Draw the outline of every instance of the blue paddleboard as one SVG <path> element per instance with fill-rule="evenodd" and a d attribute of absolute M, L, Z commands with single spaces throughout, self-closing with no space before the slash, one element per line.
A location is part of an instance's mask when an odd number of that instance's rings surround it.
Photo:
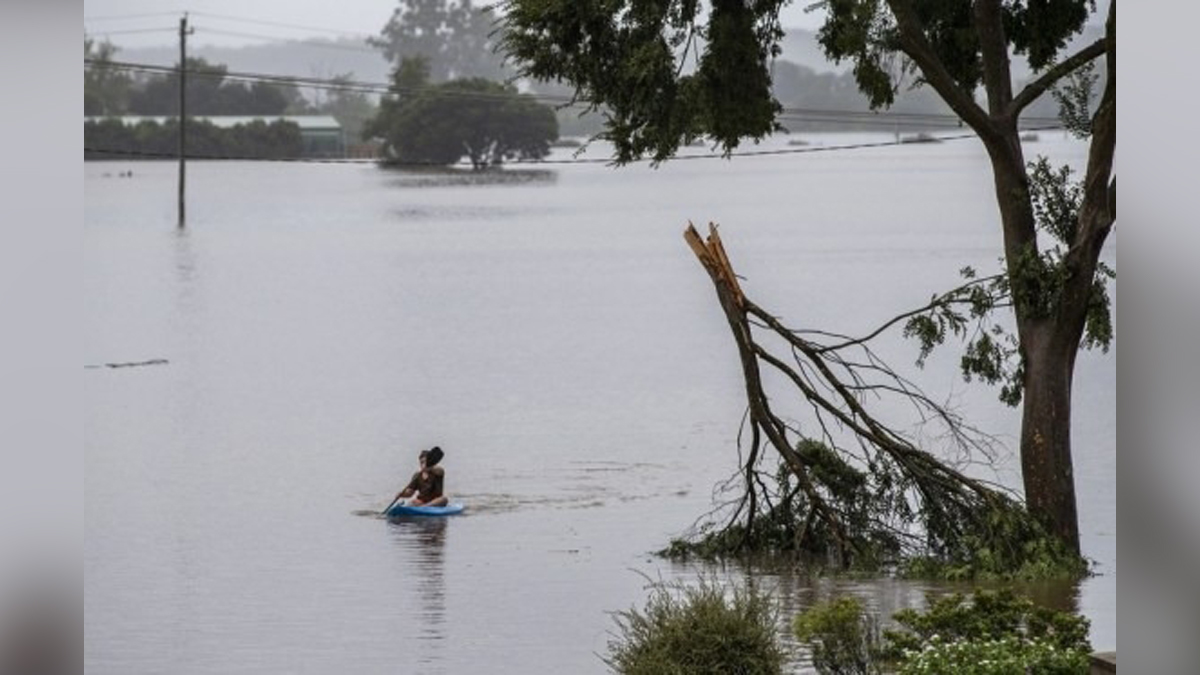
<path fill-rule="evenodd" d="M 390 508 L 387 512 L 387 517 L 422 516 L 446 516 L 455 515 L 461 513 L 465 508 L 462 503 L 452 502 L 444 506 L 437 507 L 433 506 L 410 506 L 402 504 L 398 504 Z"/>

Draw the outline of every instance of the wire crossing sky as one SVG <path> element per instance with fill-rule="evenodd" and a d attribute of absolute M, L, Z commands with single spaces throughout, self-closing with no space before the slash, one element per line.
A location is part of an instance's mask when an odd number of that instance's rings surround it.
<path fill-rule="evenodd" d="M 155 0 L 84 0 L 84 22 L 89 31 L 101 36 L 108 30 L 162 26 L 164 21 L 177 20 L 185 11 L 222 29 L 245 34 L 240 36 L 218 35 L 207 37 L 198 45 L 211 41 L 213 45 L 234 46 L 261 43 L 268 34 L 272 40 L 301 40 L 311 38 L 335 39 L 339 37 L 376 36 L 399 5 L 398 0 L 353 0 L 349 2 L 329 2 L 325 0 L 256 0 L 250 4 L 242 0 L 193 0 L 177 5 Z M 815 30 L 820 24 L 821 16 L 818 12 L 806 13 L 803 8 L 811 3 L 801 0 L 786 7 L 782 12 L 783 26 Z M 173 45 L 169 35 L 138 34 L 122 34 L 118 45 L 126 48 Z M 479 0 L 473 4 L 483 7 L 488 4 L 487 0 Z"/>

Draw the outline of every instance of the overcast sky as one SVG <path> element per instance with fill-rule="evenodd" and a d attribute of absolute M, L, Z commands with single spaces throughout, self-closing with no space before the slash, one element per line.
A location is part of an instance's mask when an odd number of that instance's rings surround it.
<path fill-rule="evenodd" d="M 191 13 L 189 21 L 198 30 L 190 40 L 195 44 L 239 45 L 264 42 L 270 39 L 301 39 L 313 37 L 337 38 L 339 31 L 354 34 L 376 35 L 389 19 L 399 0 L 189 0 L 176 4 L 170 0 L 84 0 L 84 24 L 86 32 L 124 47 L 177 44 L 178 19 L 185 10 Z M 810 0 L 798 0 L 783 11 L 784 26 L 814 28 L 820 24 L 818 14 L 803 12 Z M 236 32 L 260 37 L 222 35 L 211 31 Z M 280 26 L 270 24 L 292 24 L 300 28 Z M 475 0 L 482 7 L 487 0 Z"/>
<path fill-rule="evenodd" d="M 191 41 L 197 45 L 213 44 L 234 46 L 280 40 L 320 37 L 333 38 L 345 34 L 376 35 L 389 19 L 399 0 L 187 0 L 177 5 L 171 0 L 84 0 L 84 31 L 101 38 L 107 37 L 118 46 L 129 47 L 177 44 L 178 19 L 185 10 L 191 13 L 190 23 L 197 29 Z M 798 27 L 813 29 L 819 27 L 824 12 L 804 12 L 813 0 L 796 0 L 782 10 L 782 24 L 788 28 Z M 1108 0 L 1097 2 L 1101 18 L 1107 9 Z M 488 0 L 475 0 L 480 7 L 488 4 Z M 226 33 L 242 33 L 237 36 Z"/>

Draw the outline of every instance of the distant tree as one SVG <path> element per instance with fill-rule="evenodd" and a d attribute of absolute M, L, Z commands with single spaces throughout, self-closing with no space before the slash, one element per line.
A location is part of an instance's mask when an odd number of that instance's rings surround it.
<path fill-rule="evenodd" d="M 430 78 L 434 82 L 475 77 L 498 80 L 506 76 L 502 57 L 495 53 L 496 39 L 490 36 L 496 26 L 497 17 L 490 7 L 476 7 L 471 0 L 402 0 L 381 32 L 381 37 L 369 39 L 370 44 L 380 48 L 388 61 L 398 65 L 404 58 L 423 57 L 428 59 Z"/>
<path fill-rule="evenodd" d="M 295 123 L 278 120 L 269 123 L 258 120 L 228 128 L 220 128 L 208 121 L 194 120 L 187 125 L 187 142 L 189 155 L 200 159 L 208 157 L 290 158 L 302 156 L 304 147 L 299 128 Z M 178 128 L 175 119 L 168 119 L 162 124 L 144 119 L 135 125 L 126 125 L 120 119 L 111 118 L 98 121 L 89 121 L 84 124 L 85 159 L 136 159 L 147 156 L 169 158 L 177 152 Z"/>
<path fill-rule="evenodd" d="M 112 67 L 112 58 L 119 48 L 107 41 L 97 43 L 92 39 L 84 37 L 84 57 L 92 62 L 84 68 L 84 115 L 90 116 L 121 115 L 127 109 L 132 81 L 128 74 L 122 70 Z"/>
<path fill-rule="evenodd" d="M 218 105 L 218 93 L 228 69 L 222 65 L 214 65 L 201 58 L 189 58 L 185 64 L 188 71 L 187 84 L 187 102 L 189 114 L 211 114 L 211 110 Z M 149 77 L 130 97 L 130 112 L 140 115 L 177 115 L 179 110 L 179 77 L 176 71 L 162 76 Z"/>
<path fill-rule="evenodd" d="M 604 131 L 604 115 L 602 110 L 594 110 L 584 103 L 565 105 L 574 96 L 574 88 L 559 82 L 529 81 L 530 93 L 543 100 L 557 100 L 553 105 L 558 121 L 560 135 L 566 137 L 575 136 L 594 137 Z"/>
<path fill-rule="evenodd" d="M 348 72 L 333 76 L 331 79 L 333 87 L 327 91 L 324 99 L 315 107 L 317 112 L 333 116 L 343 128 L 347 139 L 358 140 L 363 137 L 364 129 L 370 119 L 375 116 L 378 107 L 366 93 L 354 90 L 351 85 L 354 81 L 354 73 Z"/>
<path fill-rule="evenodd" d="M 1110 2 L 1104 36 L 1070 54 L 1062 53 L 1096 8 L 1094 0 L 829 0 L 818 3 L 828 13 L 817 38 L 830 59 L 852 61 L 855 81 L 875 109 L 892 105 L 902 86 L 929 86 L 981 140 L 990 160 L 1005 266 L 993 285 L 975 279 L 906 324 L 906 331 L 921 339 L 922 356 L 948 335 L 968 338 L 962 362 L 964 375 L 1000 384 L 1002 401 L 1023 407 L 1020 452 L 1026 507 L 1065 547 L 1078 554 L 1079 538 L 1071 447 L 1071 396 L 1075 360 L 1081 347 L 1107 347 L 1113 335 L 1106 286 L 1110 273 L 1098 258 L 1116 219 L 1114 163 L 1116 139 L 1116 0 Z M 614 142 L 617 162 L 648 156 L 663 161 L 702 133 L 729 152 L 746 138 L 760 139 L 779 129 L 780 104 L 773 95 L 769 64 L 780 54 L 782 0 L 747 2 L 736 0 L 639 2 L 632 0 L 506 0 L 503 49 L 521 65 L 521 74 L 535 79 L 570 81 L 583 101 L 610 108 L 607 136 Z M 1101 96 L 1077 130 L 1090 136 L 1089 156 L 1080 184 L 1025 160 L 1018 122 L 1033 102 L 1101 57 L 1107 61 Z M 1011 54 L 1025 55 L 1036 75 L 1034 80 L 1015 90 Z M 1011 309 L 1016 335 L 985 319 L 996 308 Z"/>
<path fill-rule="evenodd" d="M 232 115 L 277 116 L 287 114 L 303 114 L 311 109 L 296 85 L 290 82 L 257 82 L 250 84 L 228 79 L 228 67 L 222 64 L 212 64 L 202 58 L 188 58 L 187 63 L 187 106 L 189 115 Z M 176 71 L 164 75 L 152 77 L 131 92 L 128 112 L 141 115 L 177 115 L 179 105 L 179 76 Z"/>
<path fill-rule="evenodd" d="M 549 144 L 558 138 L 557 122 L 553 110 L 530 96 L 519 94 L 514 87 L 480 78 L 456 80 L 435 85 L 428 84 L 428 63 L 423 59 L 404 59 L 393 77 L 393 94 L 385 99 L 377 116 L 368 127 L 368 132 L 385 139 L 385 152 L 393 161 L 449 165 L 467 156 L 475 170 L 500 165 L 506 160 L 542 158 L 549 153 Z"/>
<path fill-rule="evenodd" d="M 316 114 L 318 110 L 301 91 L 299 87 L 292 78 L 284 78 L 280 82 L 257 82 L 250 86 L 251 93 L 257 88 L 270 88 L 282 101 L 282 108 L 280 113 L 264 113 L 259 111 L 269 107 L 273 110 L 278 108 L 278 104 L 273 102 L 268 106 L 256 106 L 255 111 L 246 114 L 266 114 L 307 115 Z"/>

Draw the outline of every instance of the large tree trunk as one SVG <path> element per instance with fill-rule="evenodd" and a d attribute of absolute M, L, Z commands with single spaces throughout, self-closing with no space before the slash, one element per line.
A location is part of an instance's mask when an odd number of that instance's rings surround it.
<path fill-rule="evenodd" d="M 1104 43 L 1092 45 L 1047 71 L 1015 97 L 1012 90 L 1009 54 L 1001 0 L 977 0 L 973 5 L 973 24 L 978 36 L 987 110 L 981 108 L 970 93 L 959 86 L 928 41 L 919 15 L 910 0 L 887 0 L 899 28 L 901 49 L 920 69 L 928 82 L 985 144 L 990 157 L 1003 230 L 1005 255 L 1024 367 L 1024 410 L 1021 437 L 1021 457 L 1027 507 L 1071 548 L 1080 551 L 1070 444 L 1070 404 L 1072 375 L 1101 248 L 1115 218 L 1115 183 L 1110 183 L 1116 133 L 1115 107 L 1116 71 L 1115 0 L 1110 3 Z M 1031 255 L 1039 255 L 1036 224 L 1017 124 L 1022 110 L 1063 77 L 1102 52 L 1106 54 L 1108 69 L 1104 92 L 1092 122 L 1092 140 L 1077 231 L 1063 262 L 1067 274 L 1055 308 L 1023 306 L 1022 299 L 1040 295 L 1039 282 L 1022 275 L 1022 261 Z"/>
<path fill-rule="evenodd" d="M 1089 250 L 1083 260 L 1073 260 L 1074 277 L 1065 283 L 1059 306 L 1050 309 L 1049 315 L 1037 315 L 1048 308 L 1016 300 L 1045 294 L 1039 280 L 1022 271 L 1021 259 L 1037 253 L 1037 228 L 1030 193 L 1030 183 L 1014 119 L 1007 127 L 994 129 L 1001 139 L 987 144 L 993 167 L 996 193 L 1003 227 L 1006 260 L 1023 360 L 1023 412 L 1019 451 L 1027 509 L 1073 552 L 1080 552 L 1070 433 L 1073 370 L 1085 322 L 1085 311 L 1099 249 Z"/>
<path fill-rule="evenodd" d="M 1076 554 L 1080 551 L 1074 479 L 1070 439 L 1072 380 L 1078 341 L 1060 340 L 1061 336 L 1040 335 L 1040 339 L 1026 340 L 1024 393 L 1020 451 L 1026 505 L 1030 512 Z M 1062 330 L 1051 323 L 1041 327 L 1044 332 Z"/>

